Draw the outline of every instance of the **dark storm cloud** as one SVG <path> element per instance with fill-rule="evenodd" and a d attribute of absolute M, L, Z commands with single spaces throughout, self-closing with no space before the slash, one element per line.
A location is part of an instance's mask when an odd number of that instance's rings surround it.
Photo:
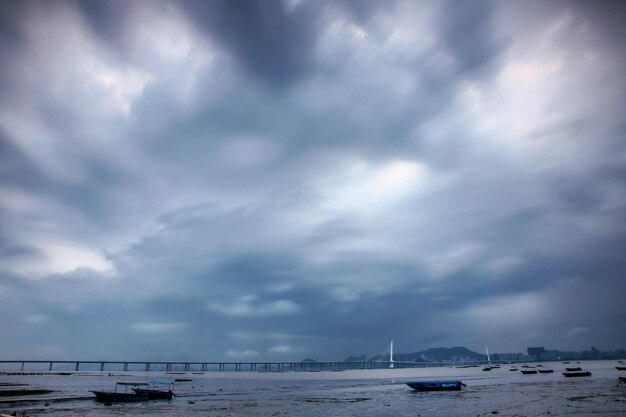
<path fill-rule="evenodd" d="M 114 0 L 110 1 L 102 0 L 81 0 L 76 3 L 81 13 L 86 19 L 89 26 L 100 38 L 107 42 L 116 50 L 123 51 L 129 35 L 129 25 L 132 25 L 133 21 L 132 5 L 125 1 L 121 0 Z"/>
<path fill-rule="evenodd" d="M 493 69 L 494 64 L 506 44 L 505 40 L 498 37 L 494 30 L 494 13 L 492 8 L 496 7 L 496 2 L 471 0 L 473 1 L 459 2 L 452 1 L 446 2 L 440 13 L 439 20 L 442 30 L 442 40 L 451 55 L 457 62 L 458 70 L 463 74 L 472 77 L 478 76 Z"/>
<path fill-rule="evenodd" d="M 289 12 L 284 2 L 243 0 L 231 1 L 224 0 L 211 2 L 189 1 L 183 2 L 183 8 L 194 22 L 213 39 L 219 42 L 228 51 L 236 57 L 243 67 L 259 78 L 273 86 L 289 85 L 306 72 L 310 61 L 310 50 L 315 40 L 317 17 L 320 6 L 312 2 L 305 2 Z"/>

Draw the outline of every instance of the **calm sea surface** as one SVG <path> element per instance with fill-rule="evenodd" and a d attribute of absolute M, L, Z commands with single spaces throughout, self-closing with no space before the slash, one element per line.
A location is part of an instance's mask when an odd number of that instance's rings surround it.
<path fill-rule="evenodd" d="M 220 372 L 173 374 L 158 372 L 109 373 L 89 372 L 66 375 L 0 375 L 0 384 L 24 384 L 24 386 L 0 386 L 0 390 L 25 388 L 54 390 L 53 394 L 25 397 L 0 397 L 0 413 L 24 412 L 29 416 L 269 416 L 472 416 L 484 415 L 531 416 L 549 415 L 606 416 L 626 416 L 626 386 L 616 387 L 617 376 L 626 376 L 626 371 L 616 371 L 617 361 L 599 361 L 568 364 L 592 371 L 592 377 L 568 379 L 562 376 L 565 365 L 561 363 L 543 363 L 554 370 L 553 374 L 523 375 L 518 371 L 509 371 L 509 364 L 485 373 L 479 368 L 439 368 L 349 371 L 339 372 L 288 372 L 284 373 Z M 115 404 L 108 406 L 94 401 L 90 390 L 112 390 L 116 382 L 146 382 L 152 379 L 164 380 L 176 378 L 192 379 L 174 384 L 176 396 L 173 400 Z M 418 393 L 405 386 L 406 381 L 430 378 L 453 378 L 463 380 L 468 386 L 459 392 Z"/>

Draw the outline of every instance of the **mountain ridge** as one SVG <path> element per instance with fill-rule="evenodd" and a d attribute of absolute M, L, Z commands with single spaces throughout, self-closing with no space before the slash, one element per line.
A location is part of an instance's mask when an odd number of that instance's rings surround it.
<path fill-rule="evenodd" d="M 443 361 L 450 361 L 454 358 L 466 358 L 470 360 L 479 360 L 483 355 L 480 354 L 462 346 L 456 346 L 452 347 L 435 347 L 411 353 L 394 353 L 393 357 L 394 361 L 420 362 Z M 374 361 L 389 361 L 389 353 L 384 353 L 371 357 L 367 358 L 367 360 Z M 349 356 L 345 361 L 361 361 L 365 360 L 365 356 Z"/>

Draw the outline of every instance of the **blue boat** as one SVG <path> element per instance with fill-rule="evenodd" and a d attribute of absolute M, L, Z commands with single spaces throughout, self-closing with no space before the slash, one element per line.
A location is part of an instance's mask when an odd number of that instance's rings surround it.
<path fill-rule="evenodd" d="M 406 382 L 407 385 L 413 389 L 419 391 L 456 391 L 461 390 L 461 386 L 467 386 L 459 380 L 427 380 L 425 381 L 414 381 Z"/>

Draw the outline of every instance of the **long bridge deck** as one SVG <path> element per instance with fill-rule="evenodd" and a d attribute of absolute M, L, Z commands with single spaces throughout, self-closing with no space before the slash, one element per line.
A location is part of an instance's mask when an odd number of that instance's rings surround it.
<path fill-rule="evenodd" d="M 485 362 L 461 362 L 457 363 L 441 362 L 365 361 L 336 361 L 294 362 L 249 362 L 245 361 L 223 362 L 177 361 L 132 361 L 72 360 L 0 360 L 0 371 L 69 371 L 150 371 L 163 371 L 167 372 L 178 371 L 190 372 L 197 371 L 201 372 L 216 371 L 246 371 L 257 372 L 336 371 L 361 369 L 415 368 L 441 366 L 468 366 L 485 364 Z"/>

